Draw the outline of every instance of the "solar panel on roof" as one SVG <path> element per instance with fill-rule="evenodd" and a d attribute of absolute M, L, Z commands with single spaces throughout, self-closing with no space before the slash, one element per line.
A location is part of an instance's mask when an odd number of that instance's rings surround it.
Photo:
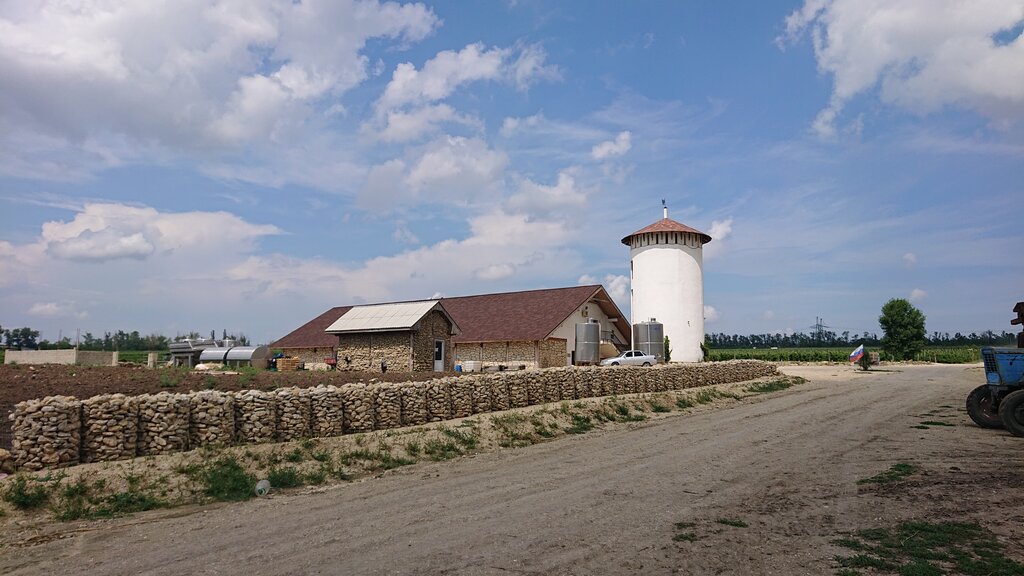
<path fill-rule="evenodd" d="M 327 332 L 340 332 L 386 330 L 406 330 L 411 328 L 438 304 L 437 300 L 378 305 L 358 306 L 352 308 L 326 329 Z"/>

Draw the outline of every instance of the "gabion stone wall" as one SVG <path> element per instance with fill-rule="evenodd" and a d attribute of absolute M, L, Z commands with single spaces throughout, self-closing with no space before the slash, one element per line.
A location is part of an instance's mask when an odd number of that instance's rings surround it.
<path fill-rule="evenodd" d="M 164 392 L 156 394 L 148 394 L 137 397 L 139 414 L 137 451 L 140 456 L 164 454 L 187 450 L 189 446 L 189 422 L 190 400 L 188 395 Z"/>
<path fill-rule="evenodd" d="M 133 458 L 137 453 L 138 429 L 138 398 L 119 394 L 94 396 L 81 402 L 82 441 L 81 462 L 109 461 Z"/>
<path fill-rule="evenodd" d="M 234 439 L 234 395 L 229 393 L 214 391 L 203 391 L 189 394 L 190 404 L 189 439 L 191 447 L 195 448 L 206 445 L 226 445 L 232 443 Z"/>
<path fill-rule="evenodd" d="M 277 433 L 277 397 L 271 392 L 248 390 L 234 393 L 235 438 L 238 442 L 247 443 L 261 443 L 274 441 Z"/>
<path fill-rule="evenodd" d="M 80 401 L 72 397 L 56 396 L 19 403 L 12 414 L 14 439 L 11 454 L 18 468 L 29 470 L 174 452 L 205 445 L 297 440 L 314 436 L 322 437 L 415 425 L 536 404 L 600 396 L 683 389 L 703 385 L 743 381 L 779 374 L 773 364 L 749 359 L 726 362 L 666 365 L 646 368 L 628 367 L 586 367 L 445 377 L 423 382 L 355 384 L 280 389 L 273 392 L 247 391 L 232 393 L 205 391 L 182 394 L 163 393 L 130 397 L 119 394 L 99 396 Z"/>
<path fill-rule="evenodd" d="M 55 396 L 18 403 L 10 417 L 13 421 L 13 437 L 11 454 L 17 467 L 28 470 L 36 470 L 76 464 L 80 462 L 81 432 L 81 402 L 70 396 Z"/>
<path fill-rule="evenodd" d="M 312 429 L 311 423 L 312 417 L 310 390 L 294 387 L 279 389 L 275 391 L 277 416 L 276 420 L 277 430 L 276 439 L 281 442 L 301 439 L 310 437 Z"/>

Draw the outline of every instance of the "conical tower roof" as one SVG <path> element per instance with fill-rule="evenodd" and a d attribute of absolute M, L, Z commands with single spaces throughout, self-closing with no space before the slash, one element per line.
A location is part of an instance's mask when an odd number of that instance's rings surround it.
<path fill-rule="evenodd" d="M 630 245 L 630 239 L 636 236 L 649 233 L 672 232 L 683 232 L 696 234 L 701 237 L 702 243 L 708 243 L 713 239 L 707 234 L 698 230 L 671 219 L 667 216 L 625 237 L 621 240 L 624 245 Z"/>

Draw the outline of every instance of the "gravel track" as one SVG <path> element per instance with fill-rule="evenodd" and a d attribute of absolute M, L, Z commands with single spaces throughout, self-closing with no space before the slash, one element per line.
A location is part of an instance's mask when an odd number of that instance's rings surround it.
<path fill-rule="evenodd" d="M 980 369 L 961 366 L 905 366 L 862 374 L 843 366 L 793 366 L 782 370 L 811 380 L 795 388 L 726 405 L 718 410 L 676 415 L 617 430 L 600 430 L 520 449 L 498 451 L 442 463 L 412 465 L 363 482 L 271 497 L 247 503 L 139 514 L 131 518 L 82 524 L 63 539 L 0 550 L 0 574 L 575 574 L 833 574 L 837 548 L 829 542 L 845 532 L 912 519 L 975 519 L 1001 537 L 1019 560 L 1024 546 L 1024 507 L 1018 493 L 1024 462 L 1024 440 L 973 426 L 963 410 L 965 395 L 984 378 Z M 895 485 L 857 485 L 857 480 L 870 477 L 900 462 L 916 465 L 922 471 Z M 673 542 L 678 522 L 691 523 L 695 541 Z M 911 428 L 929 419 L 954 425 Z M 743 521 L 746 527 L 722 525 L 718 519 Z"/>

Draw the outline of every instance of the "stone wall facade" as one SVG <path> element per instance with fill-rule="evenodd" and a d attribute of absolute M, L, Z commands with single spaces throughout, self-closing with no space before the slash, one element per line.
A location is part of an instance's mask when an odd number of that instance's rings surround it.
<path fill-rule="evenodd" d="M 611 395 L 657 392 L 756 379 L 778 374 L 775 364 L 752 360 L 738 360 L 723 362 L 660 365 L 653 367 L 569 367 L 438 378 L 424 382 L 351 384 L 303 389 L 291 388 L 268 392 L 247 391 L 230 393 L 209 390 L 184 394 L 162 394 L 127 397 L 120 395 L 98 396 L 83 401 L 70 397 L 60 396 L 20 402 L 11 415 L 13 436 L 11 455 L 17 467 L 32 470 L 176 451 L 208 445 L 291 440 L 318 435 L 332 435 L 395 428 L 530 405 Z"/>
<path fill-rule="evenodd" d="M 335 347 L 315 347 L 311 348 L 282 348 L 281 350 L 286 356 L 297 359 L 302 362 L 308 367 L 312 364 L 319 364 L 326 363 L 326 359 L 336 357 L 337 351 Z"/>
<path fill-rule="evenodd" d="M 382 362 L 386 362 L 388 371 L 411 371 L 412 363 L 412 333 L 408 331 L 350 334 L 338 334 L 339 342 L 337 354 L 337 369 L 377 372 L 382 371 Z"/>
<path fill-rule="evenodd" d="M 563 367 L 568 365 L 566 353 L 566 348 L 567 344 L 565 339 L 555 338 L 550 338 L 538 342 L 537 345 L 541 368 Z"/>
<path fill-rule="evenodd" d="M 418 329 L 413 334 L 413 371 L 435 371 L 434 363 L 435 341 L 442 341 L 444 349 L 444 362 L 443 371 L 454 371 L 454 353 L 451 336 L 452 328 L 451 322 L 444 314 L 437 310 L 433 310 L 420 321 Z"/>

